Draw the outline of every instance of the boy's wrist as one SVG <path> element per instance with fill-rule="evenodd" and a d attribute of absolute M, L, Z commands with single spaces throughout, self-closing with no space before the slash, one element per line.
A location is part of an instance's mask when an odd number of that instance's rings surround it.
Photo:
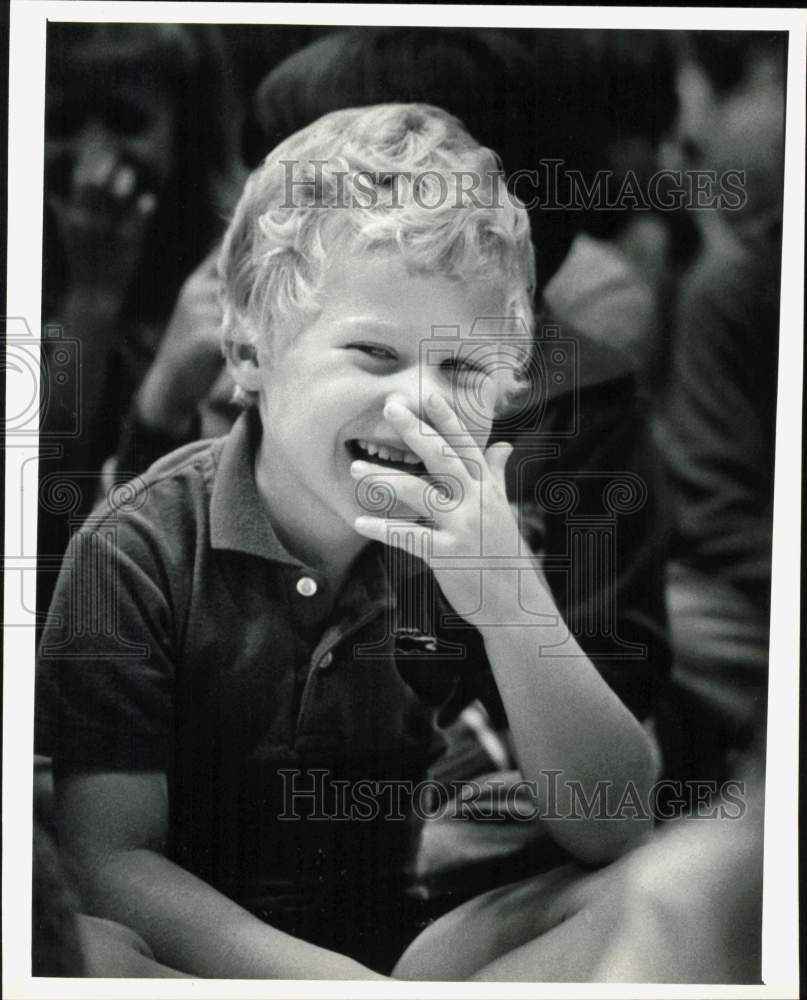
<path fill-rule="evenodd" d="M 481 595 L 478 609 L 466 617 L 470 624 L 474 625 L 486 641 L 493 635 L 499 635 L 501 630 L 523 627 L 550 626 L 558 620 L 559 613 L 552 595 L 542 575 L 535 569 L 494 567 L 480 571 Z"/>

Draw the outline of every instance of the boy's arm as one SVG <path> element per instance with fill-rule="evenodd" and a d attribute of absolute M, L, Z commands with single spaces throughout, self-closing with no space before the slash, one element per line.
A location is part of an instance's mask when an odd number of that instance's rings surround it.
<path fill-rule="evenodd" d="M 513 571 L 498 575 L 493 571 L 486 586 L 486 618 L 499 621 L 513 623 L 503 627 L 479 626 L 489 661 L 507 716 L 522 776 L 536 785 L 541 819 L 556 841 L 580 859 L 595 864 L 613 859 L 641 839 L 652 826 L 649 804 L 651 785 L 657 776 L 650 740 L 641 725 L 604 680 L 564 626 L 548 587 L 538 574 L 522 573 L 520 586 Z M 513 610 L 521 605 L 555 618 L 557 624 L 536 626 L 536 617 L 527 614 L 522 628 L 515 624 Z M 563 655 L 553 656 L 550 649 L 563 643 Z"/>
<path fill-rule="evenodd" d="M 90 770 L 61 764 L 56 771 L 55 792 L 60 845 L 74 865 L 80 881 L 84 903 L 93 914 L 116 920 L 137 931 L 149 944 L 159 962 L 183 972 L 207 978 L 385 979 L 349 958 L 292 937 L 264 923 L 162 854 L 168 827 L 168 803 L 165 777 L 162 773 Z"/>
<path fill-rule="evenodd" d="M 598 863 L 612 859 L 643 838 L 653 824 L 648 805 L 656 767 L 650 738 L 630 711 L 611 690 L 566 628 L 542 573 L 519 562 L 524 548 L 505 492 L 504 467 L 511 450 L 510 445 L 493 445 L 484 455 L 449 405 L 438 396 L 427 401 L 430 428 L 405 406 L 389 402 L 384 414 L 396 425 L 406 445 L 421 456 L 431 476 L 439 482 L 445 475 L 449 491 L 460 499 L 437 512 L 424 493 L 423 483 L 413 476 L 396 477 L 392 485 L 401 501 L 432 524 L 391 525 L 382 518 L 362 516 L 355 521 L 357 530 L 370 539 L 403 546 L 414 542 L 414 552 L 425 552 L 440 587 L 456 612 L 479 630 L 508 718 L 523 777 L 536 783 L 539 814 L 557 842 L 585 862 Z M 353 476 L 385 478 L 387 470 L 366 462 L 353 462 Z M 563 656 L 552 655 L 552 648 L 563 644 Z"/>

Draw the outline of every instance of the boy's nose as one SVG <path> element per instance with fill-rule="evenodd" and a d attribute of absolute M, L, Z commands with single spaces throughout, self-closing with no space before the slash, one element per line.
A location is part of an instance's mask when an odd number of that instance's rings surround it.
<path fill-rule="evenodd" d="M 422 420 L 429 423 L 429 418 L 426 406 L 427 401 L 431 395 L 439 395 L 451 405 L 453 400 L 444 379 L 440 378 L 438 373 L 431 372 L 425 366 L 420 368 L 401 373 L 401 377 L 395 379 L 394 384 L 388 392 L 387 398 L 393 398 L 402 403 Z"/>

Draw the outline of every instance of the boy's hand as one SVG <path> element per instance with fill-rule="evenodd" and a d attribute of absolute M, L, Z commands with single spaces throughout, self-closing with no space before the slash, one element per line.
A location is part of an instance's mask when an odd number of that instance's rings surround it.
<path fill-rule="evenodd" d="M 541 572 L 521 544 L 516 521 L 505 495 L 503 472 L 510 446 L 498 443 L 483 453 L 447 403 L 429 400 L 426 425 L 407 409 L 385 408 L 385 416 L 409 449 L 421 457 L 427 469 L 428 484 L 417 477 L 364 462 L 353 463 L 353 476 L 383 479 L 401 500 L 429 524 L 407 522 L 402 519 L 361 516 L 355 520 L 356 531 L 368 538 L 394 545 L 426 559 L 453 611 L 478 629 L 511 730 L 516 758 L 523 777 L 536 783 L 543 822 L 557 843 L 589 865 L 614 859 L 645 836 L 653 820 L 637 811 L 618 818 L 589 815 L 582 821 L 569 821 L 577 807 L 572 789 L 579 786 L 590 801 L 604 778 L 620 797 L 629 786 L 638 792 L 638 801 L 647 802 L 656 772 L 649 736 L 586 657 L 563 622 Z M 441 479 L 449 482 L 458 495 L 443 506 L 425 500 Z M 548 775 L 563 776 L 550 797 Z"/>
<path fill-rule="evenodd" d="M 505 492 L 504 469 L 513 447 L 500 441 L 483 451 L 445 400 L 435 394 L 426 402 L 431 427 L 395 398 L 388 401 L 383 413 L 407 447 L 423 460 L 429 478 L 422 478 L 363 461 L 353 462 L 351 472 L 358 481 L 368 477 L 388 484 L 396 497 L 421 520 L 417 522 L 397 517 L 359 516 L 354 523 L 357 531 L 365 537 L 403 548 L 427 561 L 454 611 L 475 625 L 512 624 L 513 611 L 519 607 L 519 567 L 523 573 L 524 563 L 516 562 L 525 552 L 514 514 Z"/>

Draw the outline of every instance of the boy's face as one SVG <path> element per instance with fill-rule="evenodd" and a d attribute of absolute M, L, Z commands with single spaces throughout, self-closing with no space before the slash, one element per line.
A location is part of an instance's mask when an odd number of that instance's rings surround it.
<path fill-rule="evenodd" d="M 360 457 L 389 467 L 392 486 L 396 474 L 423 471 L 418 456 L 409 451 L 382 412 L 386 401 L 393 396 L 425 419 L 423 404 L 431 393 L 438 393 L 450 403 L 480 445 L 486 444 L 501 384 L 493 374 L 502 358 L 500 343 L 471 333 L 477 318 L 505 317 L 506 299 L 500 283 L 450 281 L 444 277 L 408 273 L 399 252 L 347 250 L 334 254 L 321 289 L 322 309 L 316 320 L 282 350 L 271 366 L 259 348 L 257 383 L 263 435 L 257 478 L 317 518 L 335 518 L 334 531 L 343 531 L 359 514 L 367 513 L 350 473 L 351 462 Z"/>

